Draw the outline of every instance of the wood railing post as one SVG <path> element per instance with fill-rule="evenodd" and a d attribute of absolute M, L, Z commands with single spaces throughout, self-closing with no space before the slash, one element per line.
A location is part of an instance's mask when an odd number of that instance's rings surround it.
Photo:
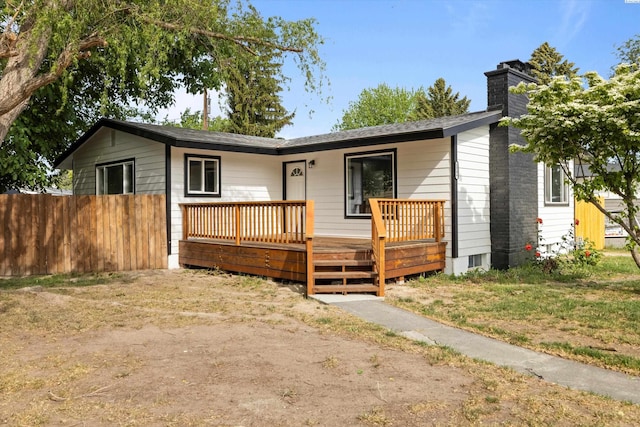
<path fill-rule="evenodd" d="M 372 252 L 374 268 L 378 275 L 378 285 L 377 296 L 384 296 L 385 278 L 385 243 L 387 230 L 386 230 L 378 199 L 369 199 L 370 209 L 371 207 L 372 241 Z"/>
<path fill-rule="evenodd" d="M 236 204 L 235 205 L 235 242 L 236 246 L 239 246 L 241 242 L 241 214 L 240 205 Z"/>
<path fill-rule="evenodd" d="M 442 208 L 442 202 L 437 202 L 433 204 L 434 222 L 434 237 L 436 242 L 440 242 L 443 237 L 441 229 L 442 215 L 441 216 Z"/>
<path fill-rule="evenodd" d="M 188 229 L 189 231 L 189 226 L 188 207 L 185 205 L 181 205 L 182 219 L 182 238 L 183 240 L 187 240 L 189 236 Z"/>
<path fill-rule="evenodd" d="M 306 261 L 306 266 L 307 296 L 315 294 L 314 289 L 315 283 L 314 274 L 315 270 L 314 263 L 313 247 L 314 229 L 314 200 L 307 200 L 305 208 L 305 219 L 304 223 L 305 237 Z"/>

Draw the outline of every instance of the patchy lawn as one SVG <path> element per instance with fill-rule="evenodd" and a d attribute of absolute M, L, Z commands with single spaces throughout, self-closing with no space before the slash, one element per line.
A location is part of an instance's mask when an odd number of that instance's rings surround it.
<path fill-rule="evenodd" d="M 387 302 L 410 310 L 433 319 L 500 339 L 514 344 L 607 368 L 640 376 L 640 335 L 637 330 L 640 323 L 640 273 L 630 257 L 608 257 L 596 268 L 554 275 L 538 275 L 527 269 L 513 269 L 505 273 L 492 272 L 475 274 L 460 278 L 453 278 L 441 275 L 412 281 L 402 286 L 390 286 L 387 291 Z"/>
<path fill-rule="evenodd" d="M 299 288 L 254 278 L 193 271 L 166 271 L 145 273 L 38 279 L 0 283 L 0 343 L 0 425 L 93 425 L 334 426 L 338 425 L 395 426 L 503 424 L 507 425 L 634 425 L 640 423 L 640 407 L 570 390 L 455 354 L 447 349 L 416 344 L 378 326 L 368 324 L 333 307 L 302 298 Z M 434 286 L 425 286 L 404 288 L 422 292 Z"/>

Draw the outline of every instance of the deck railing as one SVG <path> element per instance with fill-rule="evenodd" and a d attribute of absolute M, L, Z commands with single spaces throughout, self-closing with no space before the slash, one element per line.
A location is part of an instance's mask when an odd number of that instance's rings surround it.
<path fill-rule="evenodd" d="M 381 222 L 384 228 L 388 242 L 396 242 L 432 239 L 439 243 L 444 235 L 444 200 L 383 199 L 370 199 L 370 205 L 377 204 L 379 208 L 379 216 L 372 215 L 372 221 Z"/>
<path fill-rule="evenodd" d="M 383 199 L 369 199 L 372 217 L 372 251 L 374 268 L 378 276 L 379 296 L 384 296 L 385 268 L 385 246 L 387 242 L 396 242 L 432 239 L 439 243 L 444 236 L 444 200 Z"/>
<path fill-rule="evenodd" d="M 221 202 L 181 204 L 183 223 L 183 241 L 189 238 L 231 240 L 238 246 L 244 241 L 271 243 L 305 243 L 305 229 L 308 225 L 307 213 L 312 213 L 313 208 L 309 209 L 307 201 L 266 201 L 262 202 Z"/>

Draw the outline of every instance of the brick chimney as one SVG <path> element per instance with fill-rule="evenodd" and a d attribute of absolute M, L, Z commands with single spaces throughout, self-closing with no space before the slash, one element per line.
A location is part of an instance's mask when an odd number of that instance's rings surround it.
<path fill-rule="evenodd" d="M 537 238 L 536 229 L 537 207 L 537 166 L 531 154 L 517 153 L 509 153 L 509 145 L 514 144 L 525 145 L 518 129 L 507 127 L 499 127 L 495 123 L 490 130 L 490 199 L 492 266 L 499 269 L 504 269 L 523 264 L 532 258 L 532 253 L 525 250 L 525 245 L 531 242 L 535 248 Z M 495 70 L 486 72 L 488 93 L 488 110 L 501 109 L 503 116 L 517 117 L 526 112 L 527 99 L 525 95 L 516 95 L 509 93 L 509 87 L 514 86 L 521 82 L 537 82 L 530 72 L 531 66 L 518 60 L 501 62 Z"/>

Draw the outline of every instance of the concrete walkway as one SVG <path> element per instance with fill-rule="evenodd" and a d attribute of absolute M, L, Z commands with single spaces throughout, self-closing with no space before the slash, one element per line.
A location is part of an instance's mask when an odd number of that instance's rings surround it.
<path fill-rule="evenodd" d="M 378 324 L 411 339 L 448 347 L 468 356 L 511 368 L 519 372 L 532 375 L 550 382 L 574 389 L 587 391 L 619 400 L 640 404 L 640 378 L 588 365 L 533 351 L 442 324 L 385 303 L 383 298 L 363 295 L 330 295 L 315 295 L 311 297 L 323 303 L 337 306 L 367 321 Z"/>

